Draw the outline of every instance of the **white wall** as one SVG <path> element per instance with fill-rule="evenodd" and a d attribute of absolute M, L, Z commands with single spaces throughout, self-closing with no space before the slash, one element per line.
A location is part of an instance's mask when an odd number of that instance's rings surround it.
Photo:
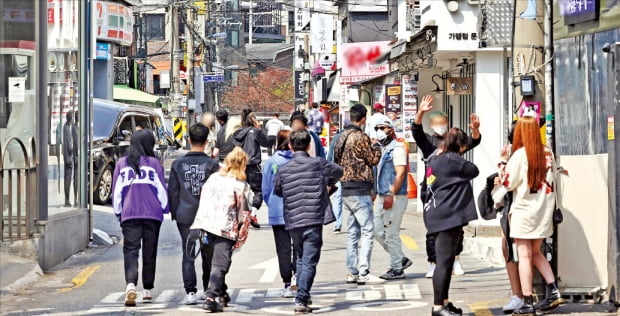
<path fill-rule="evenodd" d="M 503 111 L 506 100 L 504 100 L 504 92 L 506 88 L 503 84 L 504 68 L 503 53 L 496 51 L 479 51 L 475 53 L 476 67 L 476 74 L 474 80 L 475 106 L 475 110 L 481 121 L 481 125 L 480 129 L 482 136 L 482 142 L 474 151 L 474 162 L 478 167 L 480 171 L 480 175 L 474 181 L 474 191 L 476 198 L 479 193 L 485 186 L 486 177 L 492 173 L 496 172 L 496 168 L 502 146 L 507 142 L 504 135 Z M 491 224 L 491 222 L 487 222 L 483 224 Z"/>
<path fill-rule="evenodd" d="M 464 1 L 458 1 L 459 5 L 459 10 L 453 13 L 447 11 L 447 1 L 427 0 L 421 0 L 420 5 L 421 11 L 424 12 L 421 17 L 421 26 L 436 25 L 438 26 L 437 42 L 438 46 L 438 51 L 470 51 L 478 49 L 478 39 L 471 39 L 471 33 L 478 33 L 478 29 L 477 25 L 480 12 L 477 6 L 470 6 Z M 468 40 L 458 40 L 454 38 L 450 39 L 450 33 L 468 33 Z M 431 8 L 426 10 L 427 6 Z"/>

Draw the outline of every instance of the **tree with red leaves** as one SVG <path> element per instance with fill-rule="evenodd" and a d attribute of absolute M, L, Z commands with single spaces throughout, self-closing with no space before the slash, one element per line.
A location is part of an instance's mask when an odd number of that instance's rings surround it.
<path fill-rule="evenodd" d="M 256 112 L 290 112 L 294 106 L 294 86 L 293 82 L 292 71 L 279 68 L 269 68 L 263 71 L 259 71 L 255 77 L 252 77 L 249 72 L 240 72 L 238 78 L 238 85 L 234 87 L 228 87 L 226 92 L 222 96 L 222 106 L 228 108 L 231 113 L 239 112 L 244 108 L 248 107 L 252 109 Z"/>

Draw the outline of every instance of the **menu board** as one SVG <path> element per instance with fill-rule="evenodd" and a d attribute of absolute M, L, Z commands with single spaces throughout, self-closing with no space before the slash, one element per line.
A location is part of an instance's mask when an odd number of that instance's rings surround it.
<path fill-rule="evenodd" d="M 403 103 L 402 112 L 402 122 L 404 133 L 404 138 L 409 142 L 414 142 L 411 129 L 415 116 L 417 112 L 418 88 L 417 83 L 412 76 L 406 75 L 402 77 L 402 105 Z"/>

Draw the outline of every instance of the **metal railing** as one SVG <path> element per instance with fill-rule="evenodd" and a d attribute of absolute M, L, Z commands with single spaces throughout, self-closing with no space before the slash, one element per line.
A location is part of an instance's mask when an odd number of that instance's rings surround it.
<path fill-rule="evenodd" d="M 6 142 L 4 149 L 0 144 L 0 205 L 2 209 L 0 213 L 0 241 L 11 241 L 31 238 L 34 233 L 34 223 L 36 219 L 37 209 L 37 187 L 36 182 L 37 160 L 35 142 L 34 138 L 30 138 L 28 143 L 31 147 L 31 154 L 29 154 L 25 143 L 20 139 L 13 137 Z M 12 162 L 7 166 L 5 162 L 5 158 L 11 158 Z"/>

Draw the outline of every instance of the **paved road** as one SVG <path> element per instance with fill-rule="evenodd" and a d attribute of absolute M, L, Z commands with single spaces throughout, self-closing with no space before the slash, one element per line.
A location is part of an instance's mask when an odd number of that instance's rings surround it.
<path fill-rule="evenodd" d="M 181 259 L 180 240 L 174 223 L 167 219 L 163 225 L 160 240 L 155 295 L 153 304 L 140 304 L 135 308 L 127 308 L 123 306 L 124 283 L 121 245 L 101 248 L 93 248 L 72 257 L 49 273 L 30 288 L 16 295 L 2 297 L 0 304 L 1 315 L 191 315 L 204 312 L 199 305 L 187 306 L 182 304 L 184 296 L 180 265 Z M 407 272 L 407 279 L 376 286 L 345 285 L 345 254 L 346 234 L 334 234 L 331 227 L 326 227 L 324 233 L 325 242 L 313 293 L 314 304 L 320 308 L 314 313 L 329 315 L 399 315 L 428 315 L 432 300 L 432 286 L 430 280 L 423 277 L 427 267 L 424 251 L 424 228 L 420 214 L 414 212 L 415 207 L 412 203 L 406 214 L 401 236 L 405 243 L 405 252 L 415 263 Z M 248 242 L 240 252 L 233 257 L 233 263 L 227 282 L 231 286 L 232 307 L 227 309 L 227 314 L 234 315 L 258 314 L 267 315 L 292 315 L 292 299 L 280 298 L 281 283 L 277 269 L 272 232 L 265 224 L 262 229 L 251 231 Z M 504 271 L 501 267 L 493 267 L 468 255 L 463 255 L 463 261 L 468 275 L 455 278 L 451 289 L 452 300 L 470 315 L 484 316 L 501 314 L 500 307 L 510 295 Z M 95 226 L 120 237 L 120 228 L 109 207 L 97 207 L 95 219 Z M 372 263 L 373 273 L 380 274 L 388 267 L 388 255 L 379 247 L 375 246 Z M 594 311 L 603 309 L 599 306 L 570 305 L 559 309 L 558 313 L 578 313 L 582 315 L 598 315 Z M 265 223 L 266 211 L 262 210 L 258 219 Z"/>

